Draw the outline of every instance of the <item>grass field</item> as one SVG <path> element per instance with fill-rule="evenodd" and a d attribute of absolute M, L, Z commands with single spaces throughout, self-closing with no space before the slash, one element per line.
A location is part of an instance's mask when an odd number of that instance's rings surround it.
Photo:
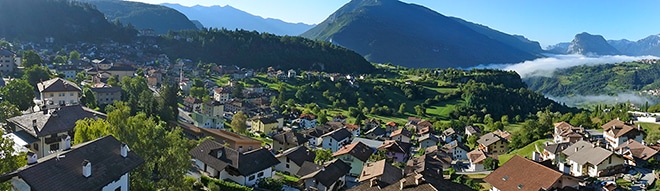
<path fill-rule="evenodd" d="M 471 179 L 472 179 L 477 182 L 482 186 L 482 191 L 490 190 L 491 189 L 491 185 L 483 181 L 483 177 L 484 178 L 488 175 L 486 174 L 467 174 L 466 176 Z"/>
<path fill-rule="evenodd" d="M 432 116 L 437 117 L 441 119 L 449 119 L 449 114 L 456 109 L 456 106 L 461 105 L 465 103 L 465 101 L 461 99 L 455 99 L 457 100 L 452 100 L 440 103 L 426 109 L 426 114 Z"/>
<path fill-rule="evenodd" d="M 549 139 L 541 139 L 543 140 L 538 140 L 522 148 L 515 150 L 503 155 L 499 155 L 499 164 L 500 166 L 507 162 L 509 160 L 515 155 L 519 155 L 524 157 L 531 158 L 531 154 L 536 150 L 535 144 L 536 145 L 541 149 L 545 142 L 552 141 Z"/>

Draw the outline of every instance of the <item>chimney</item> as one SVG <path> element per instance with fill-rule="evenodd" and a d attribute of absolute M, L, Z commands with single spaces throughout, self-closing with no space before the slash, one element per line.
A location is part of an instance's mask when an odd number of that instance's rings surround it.
<path fill-rule="evenodd" d="M 401 179 L 400 182 L 400 188 L 399 186 L 400 190 L 403 190 L 406 182 L 406 179 Z"/>
<path fill-rule="evenodd" d="M 63 138 L 63 147 L 62 145 L 63 150 L 69 150 L 71 147 L 71 138 L 68 134 L 65 138 L 64 140 Z"/>
<path fill-rule="evenodd" d="M 637 130 L 640 131 L 641 131 L 641 125 L 639 123 L 637 126 Z"/>
<path fill-rule="evenodd" d="M 36 164 L 38 161 L 37 154 L 30 152 L 28 152 L 27 155 L 27 164 L 29 165 Z"/>
<path fill-rule="evenodd" d="M 575 149 L 575 152 L 578 152 L 579 148 L 577 146 Z"/>
<path fill-rule="evenodd" d="M 372 178 L 370 181 L 370 187 L 378 186 L 377 182 L 378 180 L 376 178 Z"/>
<path fill-rule="evenodd" d="M 126 144 L 121 144 L 120 153 L 122 157 L 126 158 L 128 154 L 128 153 L 130 150 Z"/>
<path fill-rule="evenodd" d="M 217 153 L 217 158 L 220 159 L 222 157 L 223 153 L 223 151 L 222 150 L 218 150 Z"/>
<path fill-rule="evenodd" d="M 415 176 L 415 185 L 419 186 L 424 180 L 423 176 L 422 174 L 418 174 L 416 175 Z"/>
<path fill-rule="evenodd" d="M 86 176 L 86 178 L 91 176 L 92 169 L 91 168 L 91 162 L 87 161 L 89 160 L 84 160 L 82 164 L 82 173 L 85 178 Z"/>
<path fill-rule="evenodd" d="M 32 126 L 33 128 L 37 128 L 37 121 L 38 120 L 34 119 L 32 121 Z"/>

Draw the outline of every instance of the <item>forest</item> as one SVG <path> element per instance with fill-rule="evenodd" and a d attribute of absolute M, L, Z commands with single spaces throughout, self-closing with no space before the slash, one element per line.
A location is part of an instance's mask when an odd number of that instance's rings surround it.
<path fill-rule="evenodd" d="M 374 67 L 361 56 L 355 52 L 328 42 L 311 40 L 300 37 L 286 36 L 278 36 L 273 34 L 242 30 L 231 30 L 210 28 L 199 31 L 189 31 L 171 32 L 161 38 L 160 43 L 165 53 L 174 58 L 187 58 L 208 63 L 215 63 L 221 65 L 234 65 L 247 68 L 264 69 L 272 66 L 276 69 L 286 70 L 297 69 L 328 72 L 355 73 L 369 73 L 374 71 Z"/>

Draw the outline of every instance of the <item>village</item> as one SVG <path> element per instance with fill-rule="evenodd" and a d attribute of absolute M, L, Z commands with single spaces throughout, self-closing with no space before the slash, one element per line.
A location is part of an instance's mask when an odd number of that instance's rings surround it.
<path fill-rule="evenodd" d="M 107 105 L 122 100 L 122 89 L 111 84 L 125 77 L 142 76 L 156 95 L 163 84 L 176 84 L 180 91 L 179 115 L 177 121 L 169 121 L 170 125 L 180 127 L 188 139 L 203 141 L 188 152 L 191 158 L 191 176 L 201 179 L 212 179 L 231 182 L 248 187 L 255 187 L 259 181 L 270 178 L 287 179 L 285 189 L 294 190 L 472 190 L 476 187 L 493 190 L 613 190 L 627 183 L 629 188 L 641 190 L 654 184 L 660 144 L 644 142 L 645 131 L 633 121 L 612 120 L 596 129 L 585 129 L 579 124 L 555 123 L 551 139 L 545 139 L 527 155 L 514 155 L 500 166 L 498 157 L 510 152 L 509 147 L 513 134 L 504 130 L 487 131 L 478 125 L 458 126 L 439 131 L 426 119 L 411 115 L 404 123 L 371 118 L 358 123 L 349 120 L 346 115 L 320 116 L 297 108 L 283 112 L 271 105 L 278 91 L 266 85 L 254 84 L 244 87 L 242 82 L 258 76 L 282 81 L 309 78 L 323 79 L 349 86 L 358 86 L 365 77 L 357 74 L 330 74 L 300 70 L 268 68 L 262 71 L 223 65 L 208 67 L 198 66 L 187 59 L 179 59 L 174 63 L 165 55 L 140 54 L 140 60 L 129 61 L 124 54 L 136 51 L 135 46 L 117 44 L 98 46 L 105 47 L 102 51 L 91 45 L 75 46 L 85 58 L 47 66 L 60 77 L 39 82 L 33 108 L 7 120 L 3 126 L 7 137 L 14 141 L 16 150 L 27 153 L 28 166 L 0 177 L 0 181 L 11 181 L 14 188 L 47 188 L 51 186 L 38 181 L 39 172 L 57 174 L 64 180 L 84 181 L 90 177 L 100 177 L 105 185 L 79 188 L 127 188 L 130 171 L 144 160 L 115 138 L 110 136 L 71 147 L 77 121 L 87 118 L 107 118 L 106 114 L 80 104 L 84 86 L 90 86 L 98 105 Z M 21 59 L 9 50 L 0 50 L 0 67 L 5 75 L 21 69 Z M 236 120 L 235 115 L 245 115 L 246 133 L 240 133 L 227 126 Z M 65 160 L 79 159 L 88 163 L 68 163 L 54 171 L 49 167 L 65 156 Z M 223 76 L 225 83 L 219 84 L 217 79 L 204 79 L 199 76 Z M 96 176 L 97 168 L 111 168 L 101 176 Z M 41 54 L 47 64 L 52 62 L 53 55 Z M 189 96 L 195 91 L 201 90 L 202 97 Z M 102 153 L 89 159 L 84 153 Z M 470 184 L 463 180 L 455 180 L 457 176 L 470 179 Z M 141 45 L 144 50 L 157 47 L 154 45 Z M 475 145 L 466 145 L 469 139 L 477 140 Z"/>

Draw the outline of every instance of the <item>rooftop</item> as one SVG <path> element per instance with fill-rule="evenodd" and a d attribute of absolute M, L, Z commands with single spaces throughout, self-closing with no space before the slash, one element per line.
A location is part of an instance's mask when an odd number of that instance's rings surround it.
<path fill-rule="evenodd" d="M 554 183 L 558 181 L 562 177 L 562 173 L 559 172 L 532 161 L 524 158 L 518 155 L 516 155 L 485 178 L 483 180 L 499 190 L 512 190 L 531 191 L 535 191 L 551 189 Z"/>
<path fill-rule="evenodd" d="M 54 78 L 49 80 L 38 83 L 37 86 L 39 92 L 59 92 L 78 91 L 78 92 L 82 91 L 80 87 L 74 83 L 70 81 L 62 79 L 63 78 Z"/>

